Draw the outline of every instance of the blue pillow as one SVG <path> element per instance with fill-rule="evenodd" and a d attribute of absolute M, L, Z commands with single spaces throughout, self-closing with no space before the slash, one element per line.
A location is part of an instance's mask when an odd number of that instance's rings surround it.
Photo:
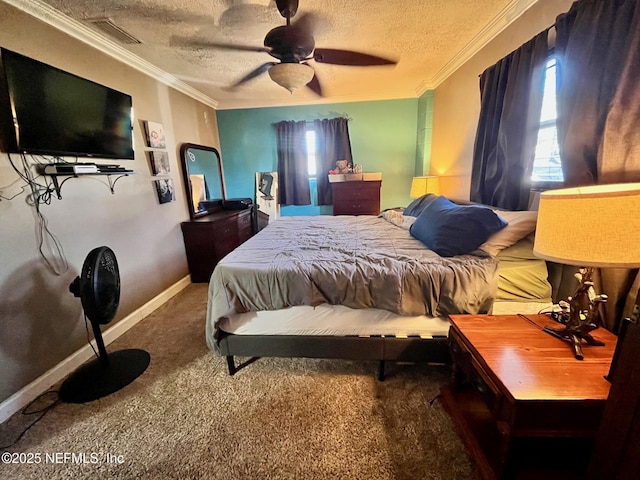
<path fill-rule="evenodd" d="M 422 211 L 425 208 L 434 200 L 439 197 L 434 194 L 426 194 L 411 202 L 405 209 L 403 213 L 404 215 L 417 217 Z"/>
<path fill-rule="evenodd" d="M 411 235 L 421 241 L 430 249 L 444 257 L 466 254 L 475 250 L 481 245 L 493 234 L 507 226 L 507 222 L 489 208 L 478 206 L 458 205 L 441 196 L 435 199 L 424 208 L 410 228 Z"/>

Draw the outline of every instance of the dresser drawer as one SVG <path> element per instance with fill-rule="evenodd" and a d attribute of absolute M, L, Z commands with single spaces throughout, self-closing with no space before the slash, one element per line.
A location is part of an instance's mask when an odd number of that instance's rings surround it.
<path fill-rule="evenodd" d="M 247 214 L 243 213 L 238 216 L 238 229 L 240 230 L 247 229 L 251 230 L 251 215 L 247 213 Z"/>
<path fill-rule="evenodd" d="M 338 202 L 347 201 L 367 200 L 376 201 L 379 199 L 379 187 L 375 188 L 369 187 L 364 188 L 339 188 L 334 191 L 334 201 L 337 200 Z M 350 182 L 345 182 L 343 183 L 347 184 Z"/>
<path fill-rule="evenodd" d="M 218 259 L 222 259 L 226 255 L 236 248 L 240 243 L 237 234 L 217 241 L 214 247 L 216 255 Z"/>
<path fill-rule="evenodd" d="M 213 231 L 212 232 L 216 237 L 220 241 L 230 238 L 237 237 L 237 228 L 236 224 L 229 222 L 217 222 Z"/>
<path fill-rule="evenodd" d="M 249 211 L 241 213 L 238 217 L 237 228 L 237 232 L 239 243 L 243 243 L 250 238 L 253 234 L 252 216 Z"/>
<path fill-rule="evenodd" d="M 332 184 L 333 210 L 333 215 L 378 215 L 380 211 L 380 195 L 381 181 L 354 181 L 352 182 L 341 182 Z"/>
<path fill-rule="evenodd" d="M 253 235 L 252 229 L 250 224 L 249 226 L 238 230 L 238 240 L 240 244 L 245 242 L 246 241 Z"/>
<path fill-rule="evenodd" d="M 334 204 L 334 215 L 379 215 L 379 202 L 375 201 L 353 200 Z"/>

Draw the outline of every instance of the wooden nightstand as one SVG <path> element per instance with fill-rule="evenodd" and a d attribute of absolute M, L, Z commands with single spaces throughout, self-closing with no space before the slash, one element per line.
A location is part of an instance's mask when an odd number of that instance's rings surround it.
<path fill-rule="evenodd" d="M 351 181 L 331 183 L 333 200 L 333 215 L 378 215 L 380 212 L 380 196 L 381 180 L 371 180 L 369 181 Z"/>
<path fill-rule="evenodd" d="M 482 478 L 579 478 L 584 474 L 595 434 L 599 426 L 610 385 L 606 378 L 616 344 L 616 336 L 602 328 L 595 330 L 593 336 L 605 342 L 605 347 L 584 346 L 584 361 L 576 360 L 568 344 L 542 331 L 541 327 L 558 324 L 544 315 L 528 315 L 524 318 L 517 315 L 452 315 L 449 339 L 453 364 L 450 385 L 442 388 L 442 404 L 450 414 L 477 465 Z"/>

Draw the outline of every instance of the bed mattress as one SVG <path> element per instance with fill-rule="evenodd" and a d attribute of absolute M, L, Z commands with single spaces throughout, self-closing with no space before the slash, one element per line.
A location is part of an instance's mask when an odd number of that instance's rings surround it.
<path fill-rule="evenodd" d="M 450 324 L 447 317 L 403 316 L 379 309 L 352 309 L 342 306 L 333 306 L 324 304 L 316 307 L 298 306 L 279 310 L 241 313 L 222 318 L 217 327 L 227 333 L 238 335 L 294 335 L 325 336 L 391 336 L 399 338 L 408 337 L 435 338 L 448 336 Z M 551 301 L 539 301 L 501 302 L 494 302 L 492 314 L 534 314 L 544 311 L 549 311 L 552 306 Z"/>
<path fill-rule="evenodd" d="M 220 321 L 219 328 L 226 332 L 241 335 L 302 335 L 325 336 L 417 336 L 428 338 L 447 336 L 450 323 L 446 317 L 404 316 L 380 309 L 353 309 L 340 305 L 334 306 L 323 304 L 316 307 L 306 306 L 298 306 L 280 310 L 253 312 L 232 315 Z"/>

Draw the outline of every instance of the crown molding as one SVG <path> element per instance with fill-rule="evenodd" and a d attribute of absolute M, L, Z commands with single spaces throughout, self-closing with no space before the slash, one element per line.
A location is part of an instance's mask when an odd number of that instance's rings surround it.
<path fill-rule="evenodd" d="M 80 22 L 73 19 L 39 0 L 2 0 L 6 3 L 44 22 L 82 42 L 127 65 L 182 93 L 191 97 L 198 101 L 215 109 L 218 105 L 217 101 L 188 85 L 174 76 L 146 61 Z"/>
<path fill-rule="evenodd" d="M 476 35 L 468 42 L 466 46 L 439 70 L 430 80 L 421 82 L 416 88 L 416 93 L 419 98 L 425 91 L 435 89 L 459 68 L 469 60 L 512 23 L 525 13 L 531 7 L 536 4 L 539 0 L 512 0 L 499 14 Z"/>
<path fill-rule="evenodd" d="M 426 92 L 433 89 L 432 83 L 427 81 L 423 80 L 418 85 L 415 90 L 415 95 L 419 98 Z"/>

